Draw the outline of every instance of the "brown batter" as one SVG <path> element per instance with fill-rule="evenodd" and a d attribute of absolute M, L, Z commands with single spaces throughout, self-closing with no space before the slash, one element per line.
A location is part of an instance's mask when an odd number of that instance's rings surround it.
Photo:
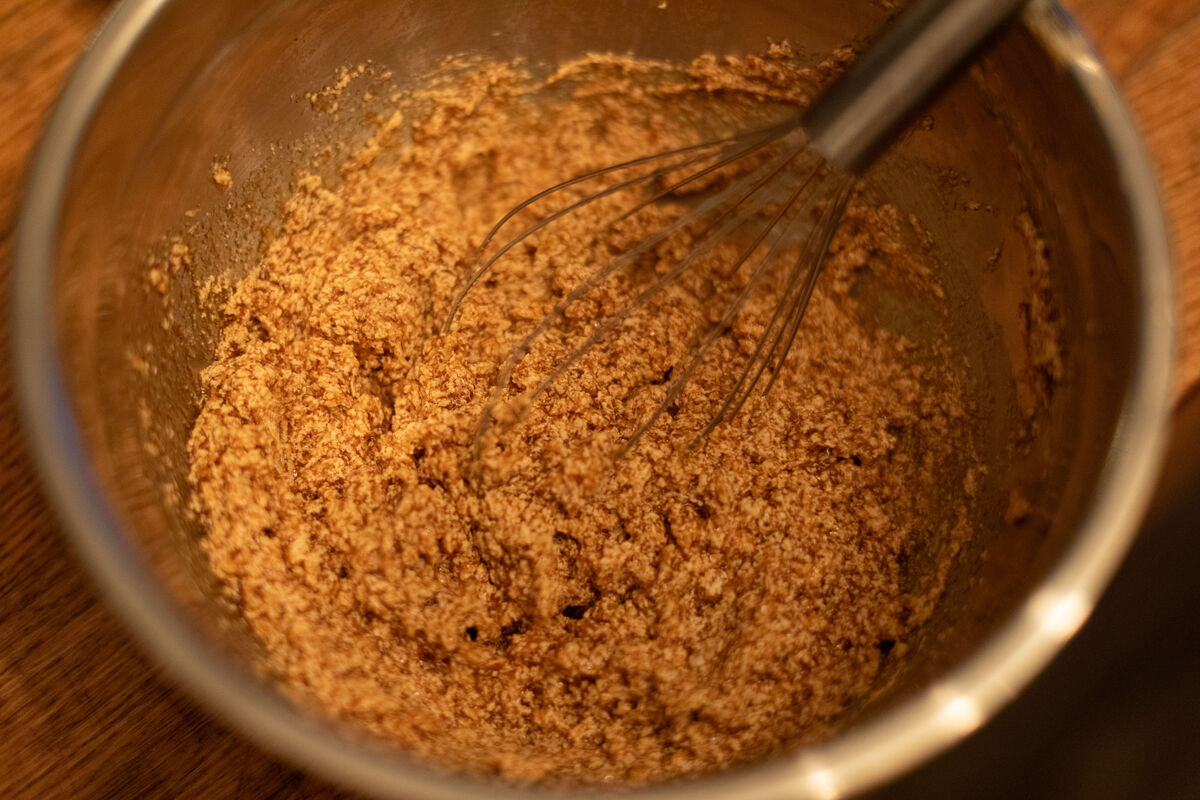
<path fill-rule="evenodd" d="M 595 236 L 609 208 L 593 206 L 521 246 L 470 296 L 451 334 L 436 333 L 484 235 L 504 210 L 544 186 L 588 169 L 695 140 L 698 120 L 736 122 L 764 112 L 767 98 L 802 100 L 790 53 L 777 47 L 764 58 L 702 59 L 683 72 L 620 58 L 589 58 L 536 87 L 515 67 L 485 66 L 408 98 L 332 187 L 313 175 L 300 176 L 279 233 L 257 270 L 235 287 L 215 361 L 203 374 L 205 400 L 191 437 L 192 475 L 212 566 L 265 645 L 270 667 L 296 696 L 438 763 L 523 780 L 635 783 L 711 770 L 820 738 L 838 715 L 876 686 L 884 663 L 903 656 L 903 638 L 928 615 L 954 547 L 969 534 L 970 497 L 945 503 L 946 480 L 962 486 L 972 467 L 957 366 L 920 366 L 911 344 L 864 321 L 852 293 L 864 270 L 907 276 L 936 304 L 939 290 L 923 264 L 902 246 L 899 214 L 855 201 L 839 231 L 787 368 L 773 389 L 688 455 L 678 451 L 729 380 L 728 369 L 703 371 L 632 453 L 614 465 L 611 451 L 664 395 L 663 379 L 685 356 L 693 329 L 713 314 L 697 277 L 677 285 L 555 384 L 517 424 L 488 437 L 479 465 L 471 447 L 500 362 L 533 322 L 592 269 L 607 245 Z M 609 313 L 627 297 L 630 283 L 621 279 L 588 299 L 561 332 L 543 341 L 513 377 L 514 392 L 534 385 L 600 314 Z M 718 346 L 716 364 L 730 364 L 751 344 L 772 306 L 762 297 Z M 921 575 L 908 570 L 909 553 L 934 546 L 942 555 L 939 567 Z M 620 233 L 633 237 L 662 224 L 653 210 Z"/>

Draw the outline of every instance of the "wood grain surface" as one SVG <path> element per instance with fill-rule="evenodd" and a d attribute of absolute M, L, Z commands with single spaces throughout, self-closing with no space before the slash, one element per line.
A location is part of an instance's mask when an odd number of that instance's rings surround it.
<path fill-rule="evenodd" d="M 202 712 L 147 659 L 103 602 L 66 547 L 37 480 L 17 419 L 8 354 L 8 277 L 19 188 L 27 157 L 65 74 L 110 4 L 101 0 L 0 0 L 0 798 L 335 798 L 344 794 L 277 762 Z M 1067 0 L 1124 89 L 1158 165 L 1175 232 L 1182 316 L 1178 380 L 1179 394 L 1200 386 L 1200 142 L 1200 0 Z"/>

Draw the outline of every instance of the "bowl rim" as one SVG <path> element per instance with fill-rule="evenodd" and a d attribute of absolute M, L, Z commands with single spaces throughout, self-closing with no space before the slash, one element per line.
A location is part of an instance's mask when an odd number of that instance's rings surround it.
<path fill-rule="evenodd" d="M 1155 484 L 1169 430 L 1174 352 L 1174 304 L 1169 235 L 1154 170 L 1121 97 L 1071 17 L 1054 1 L 1031 5 L 1023 21 L 1070 75 L 1094 110 L 1130 204 L 1137 255 L 1141 326 L 1129 385 L 1092 506 L 1072 546 L 1017 610 L 976 652 L 917 694 L 831 742 L 709 778 L 620 792 L 624 798 L 837 798 L 881 784 L 937 754 L 981 725 L 1031 680 L 1085 621 L 1138 530 Z M 165 592 L 126 537 L 89 466 L 57 356 L 52 306 L 53 274 L 58 229 L 75 156 L 92 117 L 127 55 L 169 0 L 126 0 L 110 12 L 74 67 L 31 162 L 16 235 L 12 298 L 13 360 L 21 414 L 41 477 L 76 552 L 141 644 L 204 705 L 264 748 L 343 785 L 384 798 L 514 798 L 557 793 L 506 786 L 432 768 L 375 746 L 357 743 L 293 707 L 212 648 Z"/>

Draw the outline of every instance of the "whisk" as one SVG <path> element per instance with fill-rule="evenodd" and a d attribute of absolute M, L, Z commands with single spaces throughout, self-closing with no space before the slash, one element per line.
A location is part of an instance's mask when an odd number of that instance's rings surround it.
<path fill-rule="evenodd" d="M 696 203 L 672 221 L 620 250 L 561 298 L 508 355 L 499 370 L 490 400 L 481 416 L 476 436 L 477 457 L 486 432 L 496 424 L 496 408 L 516 369 L 540 337 L 566 318 L 568 309 L 679 231 L 699 231 L 687 252 L 669 264 L 661 264 L 652 279 L 611 315 L 597 321 L 590 335 L 556 364 L 525 397 L 525 408 L 608 335 L 719 246 L 736 240 L 738 256 L 724 277 L 738 280 L 718 320 L 699 338 L 679 369 L 668 372 L 665 396 L 622 443 L 616 457 L 626 454 L 677 400 L 718 339 L 725 335 L 751 295 L 779 265 L 787 270 L 766 323 L 727 394 L 690 444 L 700 442 L 719 424 L 735 417 L 758 388 L 768 393 L 790 354 L 830 243 L 857 180 L 890 137 L 934 90 L 1025 5 L 1025 0 L 917 0 L 805 111 L 768 127 L 626 161 L 579 175 L 535 194 L 506 213 L 485 237 L 475 262 L 446 317 L 442 332 L 448 332 L 468 295 L 503 256 L 541 230 L 591 204 L 627 191 L 649 189 L 650 195 L 615 217 L 601 233 L 611 232 L 623 221 L 665 198 L 701 185 L 724 171 L 743 166 L 742 174 Z M 500 235 L 525 209 L 570 190 L 576 194 L 591 183 L 599 187 L 501 240 Z"/>

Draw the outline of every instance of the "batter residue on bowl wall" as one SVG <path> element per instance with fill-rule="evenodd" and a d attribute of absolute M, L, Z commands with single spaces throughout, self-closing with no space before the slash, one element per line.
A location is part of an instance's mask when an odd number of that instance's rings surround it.
<path fill-rule="evenodd" d="M 279 233 L 259 266 L 230 295 L 216 360 L 203 374 L 204 400 L 190 440 L 192 476 L 212 567 L 265 645 L 270 668 L 295 695 L 439 763 L 524 781 L 641 782 L 720 768 L 821 738 L 836 717 L 874 687 L 887 660 L 903 658 L 904 638 L 930 613 L 954 550 L 970 533 L 974 461 L 965 418 L 962 364 L 918 358 L 916 345 L 869 323 L 850 294 L 858 275 L 872 270 L 910 281 L 933 305 L 942 301 L 930 271 L 902 243 L 900 214 L 855 200 L 839 230 L 791 359 L 774 388 L 690 454 L 679 453 L 681 431 L 696 430 L 728 375 L 715 370 L 697 376 L 676 408 L 621 463 L 611 464 L 610 451 L 659 399 L 697 324 L 711 317 L 702 269 L 596 349 L 534 405 L 522 423 L 487 441 L 480 466 L 471 454 L 476 428 L 501 360 L 534 320 L 588 273 L 605 242 L 596 238 L 606 205 L 595 205 L 519 246 L 470 297 L 450 334 L 436 332 L 491 222 L 522 198 L 573 173 L 693 141 L 699 119 L 737 122 L 778 101 L 799 101 L 799 74 L 786 47 L 762 57 L 703 59 L 680 71 L 628 59 L 595 57 L 569 66 L 537 87 L 514 66 L 481 66 L 409 98 L 331 186 L 313 175 L 299 176 Z M 629 284 L 617 281 L 582 304 L 564 332 L 543 342 L 512 377 L 517 389 L 534 385 L 600 309 L 622 302 Z M 716 363 L 730 363 L 751 344 L 772 307 L 760 301 L 718 346 Z M 908 564 L 913 552 L 938 552 L 937 567 L 917 574 Z M 620 233 L 634 238 L 659 224 L 652 210 Z"/>

